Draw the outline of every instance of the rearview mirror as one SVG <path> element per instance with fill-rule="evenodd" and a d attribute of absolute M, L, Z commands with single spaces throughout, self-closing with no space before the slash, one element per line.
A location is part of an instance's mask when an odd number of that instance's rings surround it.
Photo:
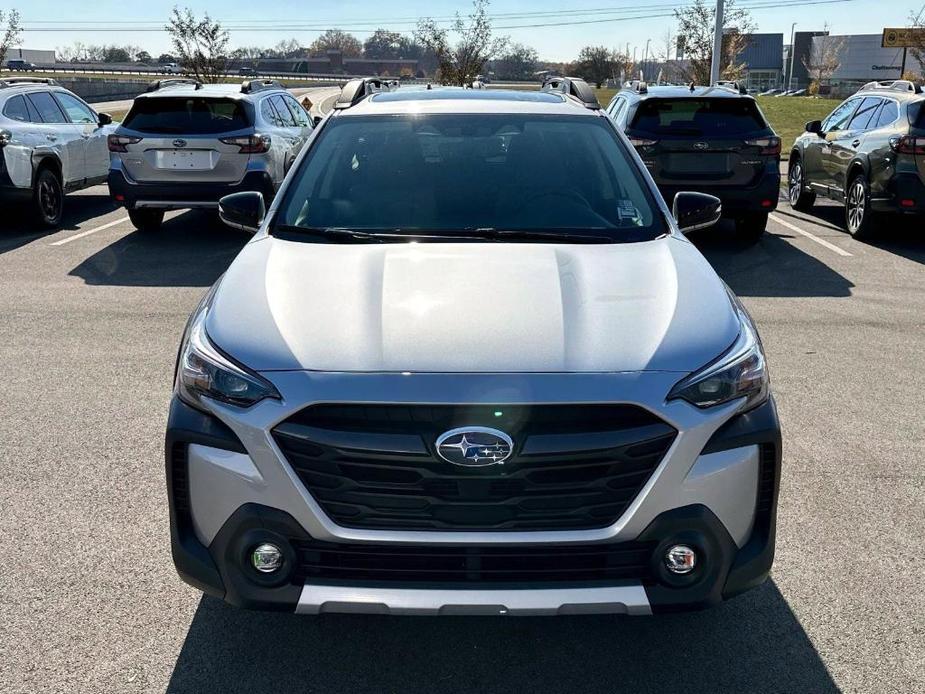
<path fill-rule="evenodd" d="M 219 201 L 219 216 L 223 223 L 233 228 L 253 233 L 258 230 L 266 215 L 266 208 L 263 196 L 260 192 L 252 192 L 248 191 L 231 194 L 223 197 Z"/>
<path fill-rule="evenodd" d="M 813 120 L 805 123 L 805 131 L 811 133 L 822 134 L 822 124 L 820 120 Z"/>
<path fill-rule="evenodd" d="M 105 113 L 99 113 L 98 116 L 98 123 L 100 127 L 112 124 L 113 120 L 112 115 Z"/>
<path fill-rule="evenodd" d="M 714 196 L 702 193 L 692 192 L 678 192 L 675 197 L 672 208 L 673 215 L 680 229 L 684 233 L 712 226 L 720 220 L 722 211 L 720 199 Z"/>

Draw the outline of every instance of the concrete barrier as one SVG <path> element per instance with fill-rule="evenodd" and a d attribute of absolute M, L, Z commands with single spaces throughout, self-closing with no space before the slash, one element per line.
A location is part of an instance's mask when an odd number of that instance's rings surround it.
<path fill-rule="evenodd" d="M 85 77 L 75 77 L 59 75 L 54 78 L 62 86 L 78 95 L 89 103 L 112 101 L 127 99 L 133 99 L 145 90 L 151 80 L 143 79 L 138 80 L 89 78 Z"/>

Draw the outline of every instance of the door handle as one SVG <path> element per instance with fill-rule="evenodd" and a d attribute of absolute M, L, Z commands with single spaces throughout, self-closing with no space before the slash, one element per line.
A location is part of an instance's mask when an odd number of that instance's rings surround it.
<path fill-rule="evenodd" d="M 46 139 L 51 142 L 54 142 L 58 140 L 57 136 L 49 134 L 50 135 L 46 135 Z"/>
<path fill-rule="evenodd" d="M 855 139 L 851 144 L 852 147 L 856 148 L 860 145 L 861 141 L 860 139 Z"/>

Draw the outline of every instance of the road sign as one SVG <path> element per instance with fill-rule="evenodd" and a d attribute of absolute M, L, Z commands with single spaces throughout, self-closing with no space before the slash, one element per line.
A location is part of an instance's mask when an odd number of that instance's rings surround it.
<path fill-rule="evenodd" d="M 882 41 L 882 48 L 891 48 L 925 47 L 925 28 L 885 28 L 883 32 Z"/>

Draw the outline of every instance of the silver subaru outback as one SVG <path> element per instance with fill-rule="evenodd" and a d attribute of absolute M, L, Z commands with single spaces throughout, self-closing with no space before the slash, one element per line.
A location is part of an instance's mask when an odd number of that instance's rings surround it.
<path fill-rule="evenodd" d="M 277 81 L 254 80 L 240 84 L 204 85 L 194 79 L 174 78 L 152 83 L 147 92 L 137 97 L 121 125 L 109 138 L 110 164 L 108 180 L 111 195 L 117 203 L 126 207 L 132 221 L 138 229 L 146 231 L 158 229 L 167 209 L 217 208 L 219 197 L 239 191 L 258 191 L 270 201 L 313 129 L 313 121 L 309 114 Z"/>
<path fill-rule="evenodd" d="M 223 220 L 257 233 L 195 310 L 182 339 L 166 436 L 166 468 L 174 562 L 183 580 L 234 605 L 309 614 L 328 612 L 543 615 L 602 612 L 639 615 L 714 605 L 764 582 L 773 560 L 782 441 L 762 346 L 751 318 L 683 232 L 715 223 L 721 203 L 707 194 L 679 193 L 669 211 L 636 153 L 580 80 L 566 80 L 541 92 L 386 88 L 369 81 L 350 82 L 303 152 L 269 210 L 260 192 L 231 194 L 220 202 Z"/>

